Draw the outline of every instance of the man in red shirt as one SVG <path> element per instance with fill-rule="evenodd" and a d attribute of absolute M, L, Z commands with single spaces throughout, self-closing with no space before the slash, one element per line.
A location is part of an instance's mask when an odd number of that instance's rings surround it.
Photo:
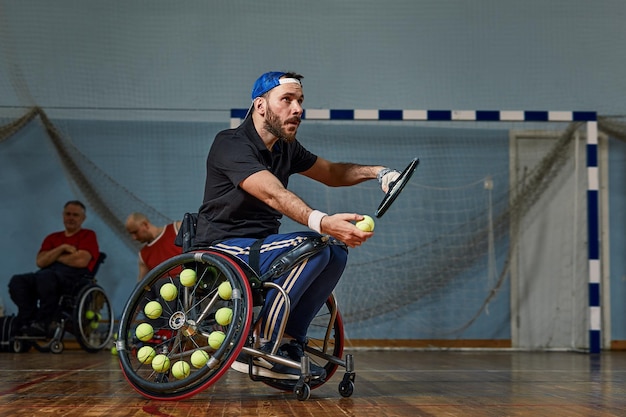
<path fill-rule="evenodd" d="M 166 260 L 182 253 L 182 248 L 175 245 L 174 242 L 181 224 L 180 220 L 161 227 L 154 226 L 147 217 L 141 213 L 131 213 L 128 217 L 125 224 L 126 229 L 133 239 L 137 241 L 146 244 L 140 249 L 138 262 L 139 268 L 138 281 L 141 281 L 146 274 L 155 267 Z"/>
<path fill-rule="evenodd" d="M 82 224 L 86 218 L 86 209 L 83 203 L 77 200 L 71 200 L 64 205 L 63 214 L 64 230 L 46 236 L 36 257 L 36 264 L 40 268 L 37 272 L 17 275 L 13 276 L 9 284 L 9 291 L 11 298 L 19 309 L 17 318 L 20 331 L 33 336 L 45 336 L 51 327 L 51 323 L 56 319 L 59 298 L 63 294 L 65 289 L 70 287 L 79 279 L 92 272 L 99 256 L 99 249 L 96 235 L 94 231 L 82 228 Z"/>

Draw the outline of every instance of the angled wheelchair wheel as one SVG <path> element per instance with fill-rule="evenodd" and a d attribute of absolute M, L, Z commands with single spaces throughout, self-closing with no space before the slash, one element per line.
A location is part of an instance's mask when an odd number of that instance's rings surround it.
<path fill-rule="evenodd" d="M 208 250 L 181 254 L 166 261 L 147 274 L 131 295 L 122 314 L 116 345 L 123 374 L 133 388 L 142 395 L 151 399 L 176 400 L 192 396 L 207 388 L 218 380 L 230 367 L 245 343 L 251 326 L 253 310 L 251 291 L 246 276 L 237 261 L 222 253 Z"/>
<path fill-rule="evenodd" d="M 72 332 L 76 338 L 80 346 L 86 351 L 92 353 L 98 352 L 108 345 L 113 334 L 114 326 L 114 316 L 110 302 L 103 289 L 99 286 L 95 284 L 89 284 L 81 289 L 75 299 L 76 302 L 72 316 Z"/>
<path fill-rule="evenodd" d="M 311 363 L 323 367 L 326 371 L 327 376 L 325 380 L 313 379 L 308 384 L 312 390 L 322 385 L 332 377 L 340 365 L 343 365 L 342 357 L 344 346 L 344 330 L 343 323 L 340 312 L 338 311 L 334 295 L 331 295 L 314 319 L 308 329 L 308 343 L 306 352 L 310 359 Z M 272 387 L 282 390 L 289 391 L 293 391 L 296 386 L 297 381 L 293 380 L 282 380 L 264 379 L 263 382 Z"/>

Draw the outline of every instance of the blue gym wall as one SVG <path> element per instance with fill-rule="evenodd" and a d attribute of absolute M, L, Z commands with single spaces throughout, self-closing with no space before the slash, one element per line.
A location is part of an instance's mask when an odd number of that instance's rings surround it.
<path fill-rule="evenodd" d="M 134 188 L 146 172 L 163 180 L 163 189 L 142 197 L 172 219 L 199 206 L 202 192 L 204 143 L 208 144 L 216 132 L 228 126 L 228 109 L 247 107 L 251 83 L 260 73 L 275 69 L 292 69 L 305 75 L 306 108 L 427 109 L 595 110 L 601 115 L 626 115 L 625 29 L 626 3 L 621 0 L 590 2 L 582 0 L 468 1 L 411 0 L 277 1 L 267 3 L 238 0 L 226 2 L 186 1 L 91 2 L 31 0 L 24 2 L 0 0 L 0 31 L 4 45 L 0 47 L 0 119 L 3 124 L 34 104 L 42 107 L 54 121 L 67 128 L 81 147 L 92 150 L 98 165 L 105 169 L 116 162 L 98 147 L 123 147 L 129 157 L 138 160 L 134 169 L 118 174 Z M 0 287 L 5 288 L 11 275 L 35 269 L 34 256 L 44 235 L 60 228 L 61 205 L 76 197 L 40 124 L 36 121 L 0 146 L 0 217 L 2 221 L 0 252 L 3 266 Z M 611 303 L 612 340 L 626 340 L 626 144 L 612 139 L 609 144 L 609 183 Z M 189 118 L 201 117 L 204 123 L 166 126 L 181 135 L 181 149 L 167 149 L 168 170 L 133 145 L 132 129 L 121 130 L 127 137 L 116 135 L 109 122 L 100 120 L 68 120 L 86 108 L 96 115 L 99 108 L 121 113 L 132 122 L 134 109 L 168 109 Z M 101 279 L 119 314 L 130 287 L 108 286 L 106 282 L 135 281 L 136 257 L 93 212 L 84 225 L 97 230 L 102 248 L 110 254 Z M 505 324 L 474 329 L 471 338 L 509 338 L 510 331 Z M 111 50 L 121 51 L 130 64 L 99 59 L 98 50 L 108 57 Z M 143 92 L 129 101 L 119 102 L 129 88 Z M 8 313 L 15 311 L 5 289 L 1 295 Z M 38 68 L 34 73 L 21 73 L 21 65 Z M 198 156 L 189 162 L 189 145 Z M 373 338 L 387 338 L 383 328 Z M 186 186 L 175 191 L 170 188 L 181 182 Z"/>

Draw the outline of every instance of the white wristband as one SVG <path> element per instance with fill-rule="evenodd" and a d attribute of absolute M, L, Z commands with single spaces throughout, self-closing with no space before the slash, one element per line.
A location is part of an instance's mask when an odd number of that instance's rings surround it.
<path fill-rule="evenodd" d="M 308 218 L 308 227 L 318 233 L 321 233 L 321 221 L 323 217 L 327 216 L 327 214 L 317 210 L 313 210 L 310 214 Z"/>

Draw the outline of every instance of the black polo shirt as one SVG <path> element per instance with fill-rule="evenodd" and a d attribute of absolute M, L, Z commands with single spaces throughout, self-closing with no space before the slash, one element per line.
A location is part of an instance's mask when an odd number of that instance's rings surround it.
<path fill-rule="evenodd" d="M 259 238 L 278 233 L 282 214 L 241 189 L 238 185 L 247 177 L 262 170 L 270 170 L 287 188 L 290 175 L 307 170 L 315 163 L 317 156 L 308 151 L 297 141 L 290 143 L 280 140 L 275 143 L 271 152 L 267 148 L 256 131 L 250 116 L 239 127 L 218 132 L 207 157 L 207 171 L 203 203 L 199 211 L 195 245 L 200 246 L 207 245 L 228 239 L 244 237 Z"/>

